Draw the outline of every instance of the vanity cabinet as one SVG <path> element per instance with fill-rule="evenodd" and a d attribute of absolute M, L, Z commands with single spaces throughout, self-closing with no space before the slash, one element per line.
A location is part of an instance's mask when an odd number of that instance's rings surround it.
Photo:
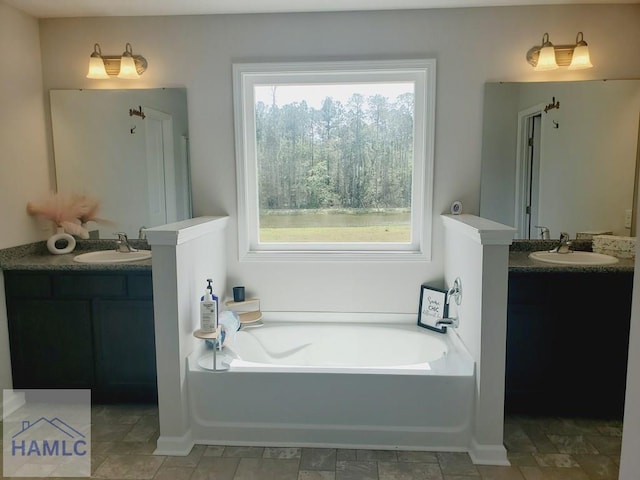
<path fill-rule="evenodd" d="M 507 341 L 505 395 L 505 407 L 508 412 L 553 415 L 573 414 L 594 417 L 623 417 L 633 278 L 633 272 L 560 272 L 510 272 L 507 321 Z"/>
<path fill-rule="evenodd" d="M 54 271 L 50 272 L 4 271 L 14 389 L 46 388 L 91 388 L 93 402 L 116 402 L 157 401 L 154 328 L 151 272 L 94 272 Z"/>

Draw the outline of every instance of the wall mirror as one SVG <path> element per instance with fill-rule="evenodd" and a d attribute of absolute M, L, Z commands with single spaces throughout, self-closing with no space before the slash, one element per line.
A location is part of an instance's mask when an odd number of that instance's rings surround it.
<path fill-rule="evenodd" d="M 568 232 L 573 239 L 577 233 L 611 232 L 616 235 L 630 235 L 634 212 L 640 128 L 640 80 L 533 83 L 490 83 L 485 85 L 480 215 L 518 229 L 517 239 L 541 238 L 537 225 L 549 228 L 552 238 L 558 238 L 561 232 Z"/>
<path fill-rule="evenodd" d="M 186 89 L 173 88 L 167 89 L 105 90 L 50 90 L 54 158 L 58 192 L 69 194 L 86 194 L 98 199 L 100 203 L 99 215 L 112 223 L 88 225 L 93 237 L 114 239 L 114 231 L 125 231 L 130 238 L 138 238 L 141 227 L 152 227 L 191 217 L 191 200 Z"/>

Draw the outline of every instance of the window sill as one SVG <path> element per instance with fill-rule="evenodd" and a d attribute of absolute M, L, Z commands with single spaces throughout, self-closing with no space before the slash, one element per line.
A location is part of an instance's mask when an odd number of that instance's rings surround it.
<path fill-rule="evenodd" d="M 240 262 L 430 262 L 430 256 L 423 252 L 409 251 L 325 251 L 250 251 L 240 255 Z"/>

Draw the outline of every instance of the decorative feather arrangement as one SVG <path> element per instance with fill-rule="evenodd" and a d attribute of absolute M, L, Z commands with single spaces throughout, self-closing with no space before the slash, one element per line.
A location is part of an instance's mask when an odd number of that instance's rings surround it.
<path fill-rule="evenodd" d="M 60 193 L 51 193 L 49 197 L 42 202 L 38 203 L 28 202 L 27 209 L 28 214 L 38 216 L 44 219 L 49 220 L 57 227 L 61 227 L 68 233 L 79 237 L 85 239 L 89 238 L 88 230 L 85 228 L 85 224 L 90 221 L 111 223 L 96 216 L 99 209 L 99 203 L 97 199 L 86 195 L 68 195 Z"/>

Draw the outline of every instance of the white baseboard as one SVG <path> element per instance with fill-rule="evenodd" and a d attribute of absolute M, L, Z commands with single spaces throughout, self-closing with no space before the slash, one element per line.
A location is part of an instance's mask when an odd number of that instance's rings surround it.
<path fill-rule="evenodd" d="M 487 465 L 510 466 L 510 463 L 507 457 L 507 453 L 506 448 L 502 445 L 484 445 L 478 444 L 473 438 L 469 448 L 469 454 L 474 464 L 481 465 Z"/>
<path fill-rule="evenodd" d="M 157 441 L 157 447 L 153 454 L 156 455 L 185 456 L 189 454 L 193 447 L 194 443 L 191 431 L 190 430 L 182 436 L 178 437 L 173 436 L 160 436 Z"/>
<path fill-rule="evenodd" d="M 16 392 L 12 390 L 3 390 L 3 395 L 2 410 L 0 413 L 0 418 L 4 418 L 10 415 L 20 407 L 25 404 L 25 396 L 23 392 Z"/>

